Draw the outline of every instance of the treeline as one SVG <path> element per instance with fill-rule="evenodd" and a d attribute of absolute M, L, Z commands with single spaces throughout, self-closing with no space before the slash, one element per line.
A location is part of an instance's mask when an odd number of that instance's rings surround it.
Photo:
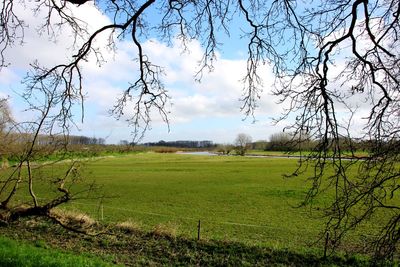
<path fill-rule="evenodd" d="M 217 146 L 211 141 L 206 140 L 200 141 L 162 141 L 135 145 L 122 139 L 118 144 L 105 144 L 105 138 L 69 135 L 71 136 L 56 135 L 52 136 L 44 135 L 38 135 L 35 140 L 36 145 L 32 155 L 32 159 L 39 161 L 53 160 L 67 158 L 74 158 L 91 157 L 125 153 L 149 151 L 154 151 L 160 153 L 173 153 L 179 150 L 196 149 L 212 149 Z M 32 143 L 34 136 L 29 134 L 21 133 L 12 133 L 8 132 L 6 136 L 0 132 L 0 163 L 7 161 L 11 162 L 18 162 L 24 157 L 25 153 Z"/>
<path fill-rule="evenodd" d="M 31 134 L 10 132 L 0 132 L 0 163 L 5 161 L 16 162 L 21 160 L 29 150 L 35 137 L 35 146 L 32 152 L 32 158 L 39 161 L 44 160 L 49 160 L 76 157 L 79 158 L 106 155 L 117 153 L 124 153 L 138 151 L 142 151 L 146 148 L 136 146 L 106 145 L 104 138 L 69 135 L 71 136 L 57 135 L 43 135 L 35 136 Z"/>
<path fill-rule="evenodd" d="M 69 136 L 69 144 L 74 145 L 105 145 L 105 141 L 107 141 L 103 138 L 101 138 L 82 136 Z"/>
<path fill-rule="evenodd" d="M 216 143 L 215 145 L 212 141 L 206 140 L 200 141 L 186 140 L 170 141 L 166 141 L 160 140 L 162 141 L 154 142 L 150 142 L 142 144 L 140 144 L 146 147 L 166 147 L 187 148 L 212 148 L 216 147 Z"/>
<path fill-rule="evenodd" d="M 312 151 L 317 149 L 320 144 L 320 140 L 310 138 L 306 136 L 302 138 L 296 137 L 286 133 L 279 133 L 270 135 L 269 141 L 259 141 L 251 143 L 251 149 L 270 151 L 282 151 L 286 152 L 307 151 Z M 377 141 L 373 140 L 357 139 L 345 137 L 341 137 L 339 140 L 339 145 L 343 151 L 354 151 L 373 152 L 377 146 Z M 400 144 L 400 140 L 387 140 L 386 144 L 380 144 L 381 147 L 383 145 L 388 146 L 398 147 Z"/>
<path fill-rule="evenodd" d="M 35 142 L 38 145 L 44 146 L 49 145 L 67 144 L 70 145 L 105 145 L 105 138 L 100 138 L 83 136 L 65 135 L 40 135 L 36 136 L 36 137 L 32 134 L 22 133 L 16 133 L 10 132 L 1 137 L 6 138 L 12 142 L 18 144 L 24 144 L 32 142 L 34 138 L 36 138 Z"/>

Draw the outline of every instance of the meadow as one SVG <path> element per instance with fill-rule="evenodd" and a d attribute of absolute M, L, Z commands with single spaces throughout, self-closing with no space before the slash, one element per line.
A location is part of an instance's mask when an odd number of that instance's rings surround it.
<path fill-rule="evenodd" d="M 204 241 L 235 242 L 249 247 L 270 248 L 276 250 L 289 250 L 298 253 L 315 253 L 322 255 L 324 244 L 324 224 L 320 208 L 327 204 L 332 195 L 328 192 L 314 201 L 314 210 L 298 206 L 304 200 L 309 184 L 307 180 L 311 173 L 291 178 L 284 178 L 283 174 L 287 174 L 295 169 L 298 158 L 266 158 L 231 156 L 208 156 L 168 153 L 143 152 L 145 153 L 117 154 L 78 160 L 81 171 L 81 178 L 72 189 L 73 193 L 82 190 L 87 182 L 93 182 L 101 188 L 93 195 L 80 194 L 81 198 L 60 207 L 65 210 L 87 214 L 94 219 L 109 225 L 126 225 L 140 231 L 165 234 L 190 240 L 196 240 L 198 236 L 198 228 L 200 220 L 200 239 Z M 34 175 L 41 178 L 34 188 L 40 202 L 45 202 L 56 194 L 53 183 L 47 183 L 45 177 L 55 180 L 65 174 L 68 164 L 61 162 L 51 164 L 40 162 L 34 168 Z M 370 222 L 348 237 L 343 244 L 342 251 L 353 252 L 362 249 L 364 242 L 368 242 L 368 236 L 373 233 L 373 226 Z M 26 197 L 21 195 L 19 199 L 23 202 Z"/>
<path fill-rule="evenodd" d="M 145 231 L 158 231 L 190 238 L 197 238 L 199 220 L 200 222 L 200 239 L 239 242 L 248 245 L 263 246 L 278 249 L 308 250 L 311 248 L 322 249 L 324 241 L 317 238 L 323 231 L 324 221 L 318 211 L 311 212 L 310 209 L 297 207 L 304 198 L 308 187 L 307 174 L 293 178 L 284 178 L 283 174 L 288 173 L 296 167 L 297 159 L 279 158 L 259 158 L 228 156 L 208 156 L 173 154 L 163 154 L 147 152 L 93 159 L 85 163 L 82 175 L 86 180 L 92 180 L 102 188 L 98 193 L 107 196 L 103 199 L 80 199 L 63 207 L 70 210 L 86 213 L 97 220 L 113 224 L 125 222 Z M 61 171 L 60 164 L 49 165 L 47 171 L 55 175 Z M 329 200 L 329 194 L 315 201 L 315 207 L 322 206 Z M 354 244 L 360 245 L 361 239 L 350 238 Z M 362 232 L 369 233 L 370 224 Z M 45 193 L 46 187 L 36 189 Z"/>

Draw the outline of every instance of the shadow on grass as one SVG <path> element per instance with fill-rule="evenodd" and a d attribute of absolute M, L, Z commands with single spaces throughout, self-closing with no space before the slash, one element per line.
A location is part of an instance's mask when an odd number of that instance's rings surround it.
<path fill-rule="evenodd" d="M 126 230 L 110 227 L 106 230 L 108 234 L 96 236 L 89 236 L 74 234 L 43 220 L 25 220 L 6 226 L 0 227 L 0 234 L 16 240 L 22 240 L 33 243 L 44 242 L 49 249 L 56 248 L 73 253 L 86 253 L 93 254 L 105 261 L 112 263 L 117 263 L 125 265 L 145 265 L 158 266 L 173 265 L 222 266 L 350 266 L 365 266 L 371 264 L 366 257 L 354 256 L 331 256 L 323 260 L 320 255 L 309 252 L 301 252 L 285 250 L 276 250 L 269 248 L 250 246 L 239 243 L 208 240 L 197 241 L 155 232 L 147 233 L 137 230 Z"/>

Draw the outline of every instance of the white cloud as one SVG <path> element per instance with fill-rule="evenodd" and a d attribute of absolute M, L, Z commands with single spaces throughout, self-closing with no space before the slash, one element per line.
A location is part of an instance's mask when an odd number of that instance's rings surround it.
<path fill-rule="evenodd" d="M 205 74 L 200 83 L 195 81 L 194 75 L 198 69 L 199 51 L 199 44 L 194 41 L 190 44 L 194 52 L 182 54 L 181 47 L 176 43 L 171 47 L 153 40 L 144 43 L 149 59 L 165 68 L 166 75 L 164 80 L 168 91 L 171 97 L 172 106 L 170 112 L 171 133 L 168 133 L 166 124 L 154 113 L 152 125 L 154 129 L 148 134 L 155 137 L 159 131 L 164 133 L 159 138 L 167 140 L 166 136 L 179 136 L 182 140 L 187 133 L 187 138 L 191 138 L 195 135 L 211 138 L 212 140 L 233 139 L 237 131 L 244 131 L 249 128 L 253 131 L 260 127 L 259 139 L 266 138 L 265 127 L 270 127 L 266 121 L 277 114 L 276 99 L 271 96 L 271 92 L 273 77 L 267 66 L 262 69 L 261 76 L 265 78 L 264 87 L 256 114 L 256 118 L 261 121 L 256 124 L 251 124 L 252 118 L 243 123 L 244 114 L 239 111 L 242 104 L 239 99 L 242 95 L 243 84 L 241 80 L 246 70 L 246 60 L 227 60 L 219 58 L 215 63 L 214 72 Z M 96 103 L 113 104 L 111 91 L 118 94 L 118 87 L 114 82 L 111 90 L 109 81 L 114 79 L 115 75 L 108 76 L 109 72 L 116 73 L 135 73 L 136 67 L 125 56 L 120 59 L 116 58 L 115 62 L 110 62 L 97 71 L 93 71 L 89 77 L 89 98 L 93 92 Z M 236 128 L 236 126 L 224 124 L 225 129 L 218 129 L 219 125 L 205 124 L 206 120 L 233 120 L 232 124 L 247 125 L 247 127 L 232 131 L 232 127 Z M 119 84 L 121 91 L 127 82 L 136 77 L 122 74 Z M 125 42 L 123 47 L 118 51 L 121 55 L 131 55 L 132 46 L 127 46 Z M 200 124 L 204 124 L 202 131 L 193 128 Z"/>
<path fill-rule="evenodd" d="M 19 82 L 19 78 L 17 74 L 12 70 L 8 68 L 4 68 L 1 70 L 0 81 L 0 85 L 5 86 L 12 84 L 16 82 Z"/>
<path fill-rule="evenodd" d="M 241 129 L 237 129 L 238 125 L 248 125 L 249 121 L 242 124 L 244 116 L 240 111 L 243 84 L 241 80 L 246 72 L 246 60 L 226 60 L 217 55 L 214 72 L 210 73 L 205 73 L 200 83 L 195 81 L 195 74 L 199 68 L 198 64 L 203 52 L 200 44 L 196 41 L 188 42 L 188 51 L 182 53 L 182 45 L 176 40 L 170 47 L 155 40 L 149 40 L 143 44 L 144 49 L 153 63 L 165 68 L 165 75 L 164 79 L 166 87 L 172 97 L 171 117 L 171 135 L 184 140 L 183 132 L 187 134 L 187 138 L 192 138 L 194 125 L 203 123 L 202 130 L 197 130 L 197 136 L 222 141 L 223 138 L 233 139 L 237 131 L 249 128 L 256 130 L 251 125 Z M 96 40 L 97 46 L 101 48 L 105 62 L 99 69 L 92 56 L 89 62 L 83 63 L 85 104 L 86 115 L 84 124 L 80 126 L 82 133 L 104 137 L 112 132 L 111 142 L 118 142 L 124 135 L 127 140 L 131 130 L 123 120 L 118 122 L 107 116 L 109 110 L 115 103 L 117 96 L 133 81 L 137 79 L 138 67 L 135 61 L 137 50 L 131 41 L 117 42 L 117 49 L 115 54 L 106 50 L 107 39 L 105 35 Z M 38 25 L 38 18 L 32 17 L 29 8 L 19 9 L 19 13 L 30 26 L 25 33 L 26 45 L 12 47 L 7 53 L 9 59 L 13 65 L 8 69 L 4 69 L 0 78 L 0 83 L 15 83 L 22 78 L 17 76 L 15 70 L 26 72 L 29 63 L 36 59 L 42 64 L 48 66 L 65 62 L 71 57 L 72 32 L 67 29 L 63 29 L 56 43 L 49 41 L 47 35 L 37 36 L 35 29 Z M 276 112 L 275 101 L 270 95 L 272 76 L 270 69 L 266 65 L 262 71 L 262 75 L 265 79 L 264 91 L 259 102 L 260 106 L 256 113 L 262 120 Z M 109 22 L 108 18 L 101 14 L 94 5 L 84 5 L 78 8 L 71 6 L 71 12 L 89 22 L 88 27 L 90 31 Z M 153 121 L 152 125 L 155 130 L 167 133 L 167 127 L 157 115 Z M 203 124 L 209 119 L 214 120 L 233 121 L 233 125 L 216 123 L 212 125 Z M 184 131 L 182 127 L 188 127 Z M 219 133 L 217 138 L 215 133 Z"/>
<path fill-rule="evenodd" d="M 9 48 L 6 52 L 6 61 L 11 63 L 13 67 L 26 69 L 28 64 L 38 59 L 42 65 L 47 66 L 62 63 L 70 59 L 76 47 L 73 47 L 73 32 L 69 26 L 64 25 L 59 28 L 56 27 L 52 29 L 44 28 L 38 35 L 38 29 L 42 28 L 48 9 L 44 8 L 34 15 L 33 10 L 37 5 L 37 1 L 26 1 L 25 4 L 20 3 L 18 4 L 14 3 L 15 8 L 14 10 L 17 15 L 28 27 L 25 28 L 23 45 L 17 44 Z M 78 7 L 74 5 L 67 5 L 66 13 L 74 14 L 80 20 L 83 27 L 87 27 L 88 33 L 92 32 L 100 26 L 108 24 L 111 21 L 95 7 L 93 3 L 89 3 Z M 102 48 L 106 42 L 106 37 L 102 36 L 97 41 Z M 60 20 L 55 11 L 52 15 L 52 21 L 55 22 Z M 82 44 L 82 40 L 78 38 L 76 45 Z M 52 35 L 54 29 L 55 39 Z M 83 23 L 84 20 L 88 23 Z"/>
<path fill-rule="evenodd" d="M 172 96 L 173 107 L 171 112 L 171 116 L 174 121 L 183 122 L 188 122 L 193 121 L 199 118 L 212 117 L 218 117 L 222 118 L 231 117 L 245 117 L 240 111 L 242 103 L 238 100 L 242 97 L 244 84 L 242 80 L 246 72 L 246 60 L 228 60 L 221 58 L 218 54 L 217 59 L 214 63 L 214 71 L 210 73 L 204 73 L 200 82 L 195 81 L 195 74 L 199 69 L 198 63 L 202 55 L 201 47 L 197 41 L 193 41 L 188 44 L 190 52 L 182 53 L 182 47 L 175 41 L 172 48 L 153 40 L 145 44 L 146 50 L 149 54 L 150 60 L 155 59 L 165 68 L 166 75 L 165 80 L 167 88 Z M 276 111 L 275 103 L 277 99 L 271 96 L 272 80 L 272 72 L 268 66 L 264 66 L 260 71 L 261 76 L 264 80 L 264 88 L 259 101 L 259 107 L 256 111 L 256 115 L 263 117 L 270 115 Z"/>

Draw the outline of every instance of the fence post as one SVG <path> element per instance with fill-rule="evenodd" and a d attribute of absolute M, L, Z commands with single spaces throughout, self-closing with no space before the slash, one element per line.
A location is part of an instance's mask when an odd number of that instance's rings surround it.
<path fill-rule="evenodd" d="M 199 242 L 200 238 L 201 226 L 201 222 L 199 219 L 198 223 L 198 227 L 196 228 L 198 228 L 197 239 Z"/>
<path fill-rule="evenodd" d="M 102 203 L 100 208 L 101 214 L 101 221 L 105 220 L 104 219 L 104 212 L 103 205 Z"/>

